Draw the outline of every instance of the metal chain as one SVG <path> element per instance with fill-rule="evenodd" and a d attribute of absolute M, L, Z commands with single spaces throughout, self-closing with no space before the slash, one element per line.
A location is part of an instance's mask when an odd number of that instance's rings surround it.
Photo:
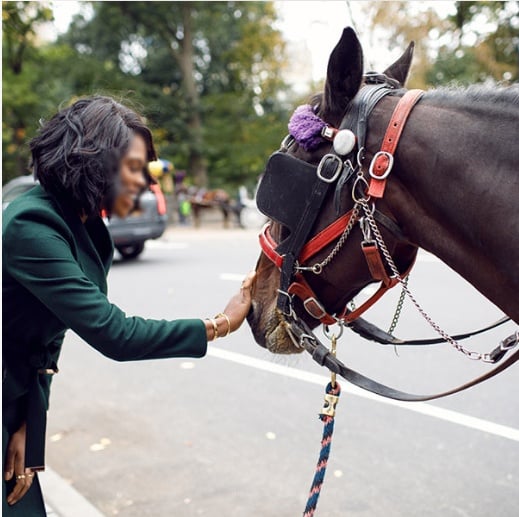
<path fill-rule="evenodd" d="M 320 263 L 316 263 L 312 266 L 302 266 L 296 265 L 295 269 L 301 271 L 310 271 L 317 275 L 321 273 L 322 271 L 336 256 L 345 243 L 351 232 L 357 220 L 360 210 L 360 203 L 355 203 L 351 216 L 345 229 L 335 246 L 328 256 Z"/>
<path fill-rule="evenodd" d="M 378 245 L 379 245 L 384 257 L 394 276 L 402 286 L 403 290 L 413 303 L 422 316 L 429 324 L 445 341 L 450 343 L 454 348 L 465 355 L 469 358 L 475 360 L 481 360 L 485 362 L 491 362 L 490 354 L 471 351 L 465 348 L 448 334 L 437 324 L 431 318 L 419 304 L 410 291 L 407 285 L 406 286 L 386 246 L 375 221 L 371 210 L 366 200 L 360 200 L 367 220 L 372 230 Z"/>
<path fill-rule="evenodd" d="M 405 300 L 406 291 L 402 288 L 398 302 L 395 311 L 391 324 L 388 330 L 388 334 L 392 335 L 398 323 L 401 313 L 402 308 Z M 410 274 L 408 274 L 403 281 L 403 282 L 407 288 Z"/>

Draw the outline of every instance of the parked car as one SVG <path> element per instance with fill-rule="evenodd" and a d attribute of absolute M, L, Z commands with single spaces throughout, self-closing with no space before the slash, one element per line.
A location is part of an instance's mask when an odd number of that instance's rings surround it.
<path fill-rule="evenodd" d="M 165 198 L 157 183 L 141 194 L 135 207 L 126 219 L 113 216 L 109 219 L 105 216 L 103 219 L 109 230 L 117 250 L 123 259 L 130 259 L 135 258 L 143 252 L 146 240 L 159 238 L 164 233 L 167 222 L 167 208 Z M 16 177 L 2 187 L 2 210 L 4 210 L 13 199 L 32 188 L 36 183 L 31 175 Z"/>
<path fill-rule="evenodd" d="M 165 230 L 167 222 L 167 208 L 165 198 L 159 185 L 151 185 L 149 189 L 142 193 L 137 202 L 136 206 L 128 216 L 124 218 L 120 218 L 114 215 L 109 219 L 105 217 L 103 218 L 111 234 L 116 249 L 124 259 L 130 259 L 135 258 L 142 253 L 146 240 L 160 238 Z"/>

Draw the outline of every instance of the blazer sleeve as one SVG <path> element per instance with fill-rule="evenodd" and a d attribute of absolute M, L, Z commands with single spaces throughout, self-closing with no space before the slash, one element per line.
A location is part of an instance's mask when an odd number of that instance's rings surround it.
<path fill-rule="evenodd" d="M 123 311 L 109 301 L 99 287 L 86 276 L 74 256 L 66 234 L 52 226 L 34 219 L 26 222 L 15 217 L 4 232 L 4 264 L 9 274 L 41 301 L 53 314 L 94 348 L 106 356 L 115 360 L 124 361 L 178 357 L 202 357 L 206 354 L 207 344 L 205 325 L 201 319 L 180 319 L 175 321 L 146 319 L 139 317 L 127 317 Z"/>

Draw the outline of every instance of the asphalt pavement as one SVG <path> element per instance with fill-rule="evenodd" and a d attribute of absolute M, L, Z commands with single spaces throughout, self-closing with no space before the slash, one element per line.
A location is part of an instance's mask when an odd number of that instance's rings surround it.
<path fill-rule="evenodd" d="M 72 332 L 67 335 L 60 363 L 60 374 L 54 378 L 48 425 L 47 461 L 51 468 L 39 476 L 52 517 L 158 517 L 206 515 L 212 517 L 293 516 L 303 511 L 319 451 L 322 426 L 316 415 L 320 412 L 327 375 L 306 356 L 274 357 L 255 344 L 246 324 L 240 330 L 210 346 L 208 356 L 202 360 L 183 359 L 118 364 L 99 355 Z M 511 370 L 465 393 L 427 404 L 392 403 L 343 384 L 329 466 L 316 515 L 376 517 L 509 517 L 519 514 L 519 412 L 512 385 L 517 376 Z M 258 256 L 257 232 L 233 228 L 225 231 L 214 225 L 200 229 L 171 227 L 161 240 L 150 242 L 137 262 L 115 262 L 109 277 L 109 298 L 129 314 L 158 318 L 206 317 L 220 312 Z M 339 355 L 349 366 L 383 382 L 408 391 L 433 392 L 457 385 L 484 372 L 486 367 L 469 360 L 446 345 L 398 351 L 365 341 L 348 331 L 339 342 Z M 502 315 L 460 278 L 428 254 L 421 254 L 409 285 L 426 308 L 450 332 L 464 331 L 486 324 Z M 396 334 L 403 337 L 429 337 L 432 333 L 406 301 Z M 399 293 L 393 293 L 369 312 L 369 319 L 380 325 L 389 324 Z M 487 351 L 513 327 L 509 326 L 470 341 L 470 347 Z"/>

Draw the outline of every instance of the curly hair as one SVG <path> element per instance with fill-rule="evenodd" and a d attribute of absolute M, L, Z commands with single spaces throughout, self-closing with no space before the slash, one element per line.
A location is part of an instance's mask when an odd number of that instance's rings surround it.
<path fill-rule="evenodd" d="M 127 149 L 132 138 L 139 134 L 146 142 L 148 162 L 157 159 L 151 132 L 139 115 L 125 106 L 106 96 L 94 96 L 78 100 L 68 107 L 61 110 L 42 126 L 38 134 L 29 144 L 32 155 L 33 174 L 45 190 L 59 198 L 64 198 L 76 206 L 79 213 L 88 217 L 98 215 L 103 208 L 110 212 L 116 195 L 119 164 Z M 149 184 L 154 182 L 145 167 L 144 173 Z"/>

